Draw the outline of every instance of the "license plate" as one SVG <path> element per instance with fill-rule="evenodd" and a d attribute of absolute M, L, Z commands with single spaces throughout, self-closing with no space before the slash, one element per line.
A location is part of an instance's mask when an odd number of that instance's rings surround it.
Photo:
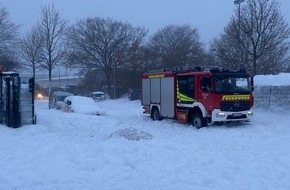
<path fill-rule="evenodd" d="M 242 113 L 233 113 L 232 115 L 235 117 L 243 116 L 242 115 Z"/>

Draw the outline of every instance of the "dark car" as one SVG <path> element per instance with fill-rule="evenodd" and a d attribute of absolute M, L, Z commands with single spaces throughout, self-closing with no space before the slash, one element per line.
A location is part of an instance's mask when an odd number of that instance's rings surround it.
<path fill-rule="evenodd" d="M 141 99 L 141 90 L 139 89 L 129 89 L 128 96 L 128 97 L 131 101 Z"/>
<path fill-rule="evenodd" d="M 98 91 L 96 92 L 94 92 L 90 93 L 89 97 L 90 97 L 95 101 L 101 101 L 106 99 L 106 94 L 104 92 Z"/>
<path fill-rule="evenodd" d="M 64 102 L 64 99 L 69 96 L 73 96 L 74 94 L 67 92 L 66 92 L 57 91 L 53 92 L 49 100 L 49 108 L 52 109 L 56 109 L 60 110 L 63 106 Z"/>

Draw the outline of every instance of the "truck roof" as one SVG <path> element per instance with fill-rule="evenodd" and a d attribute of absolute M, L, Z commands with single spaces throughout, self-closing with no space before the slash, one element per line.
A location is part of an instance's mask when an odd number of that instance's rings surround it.
<path fill-rule="evenodd" d="M 245 69 L 234 70 L 230 69 L 221 68 L 215 67 L 197 67 L 193 69 L 189 68 L 183 68 L 185 69 L 179 68 L 172 68 L 159 70 L 155 70 L 147 73 L 144 73 L 142 76 L 146 78 L 155 78 L 168 77 L 172 76 L 176 74 L 179 76 L 194 75 L 235 75 L 248 76 Z"/>

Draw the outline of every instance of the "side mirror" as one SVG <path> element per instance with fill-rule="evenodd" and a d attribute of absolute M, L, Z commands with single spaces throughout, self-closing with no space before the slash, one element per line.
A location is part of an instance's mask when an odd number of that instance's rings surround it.
<path fill-rule="evenodd" d="M 254 78 L 252 77 L 250 78 L 251 84 L 251 90 L 253 93 L 254 89 Z"/>
<path fill-rule="evenodd" d="M 71 105 L 71 101 L 69 99 L 67 102 L 67 105 Z"/>

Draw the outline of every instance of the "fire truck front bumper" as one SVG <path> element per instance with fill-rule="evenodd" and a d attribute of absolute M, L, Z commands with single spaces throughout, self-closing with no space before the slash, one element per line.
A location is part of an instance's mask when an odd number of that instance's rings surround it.
<path fill-rule="evenodd" d="M 252 119 L 253 115 L 253 113 L 252 109 L 244 111 L 234 112 L 222 111 L 219 109 L 214 109 L 212 113 L 212 122 L 216 122 L 233 121 L 247 121 Z"/>

